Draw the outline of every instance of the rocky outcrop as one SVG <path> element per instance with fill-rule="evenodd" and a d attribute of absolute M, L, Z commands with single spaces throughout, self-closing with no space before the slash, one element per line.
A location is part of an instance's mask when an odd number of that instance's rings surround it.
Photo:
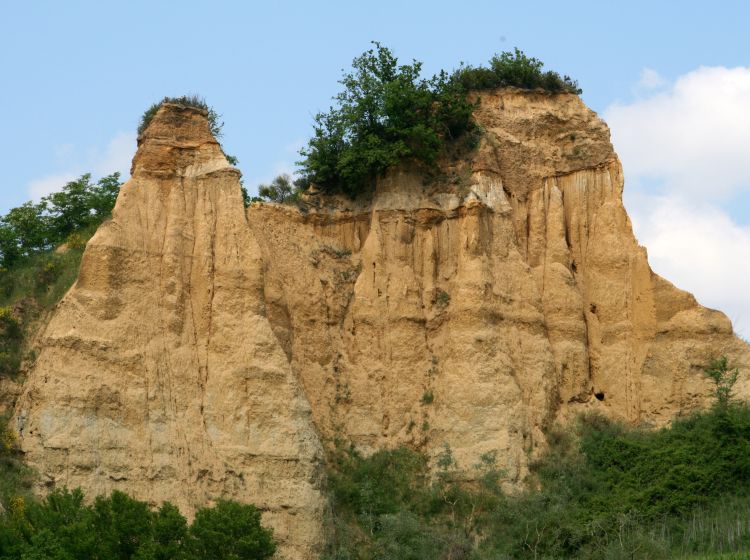
<path fill-rule="evenodd" d="M 221 496 L 258 503 L 281 541 L 281 558 L 314 558 L 320 548 L 323 511 L 319 474 L 322 446 L 340 437 L 365 451 L 407 443 L 435 457 L 447 444 L 468 477 L 483 453 L 495 453 L 511 484 L 522 480 L 531 457 L 544 447 L 544 428 L 581 410 L 595 409 L 633 423 L 658 425 L 708 402 L 710 387 L 701 371 L 711 356 L 726 354 L 741 368 L 750 365 L 749 347 L 734 336 L 725 315 L 707 309 L 651 271 L 622 204 L 623 175 L 605 124 L 574 95 L 506 90 L 483 94 L 475 115 L 484 131 L 480 146 L 469 155 L 443 162 L 444 175 L 427 177 L 410 168 L 391 171 L 368 198 L 352 201 L 310 194 L 299 207 L 257 203 L 243 212 L 237 171 L 228 165 L 201 112 L 165 104 L 141 139 L 131 179 L 123 188 L 111 222 L 104 225 L 88 245 L 79 277 L 44 333 L 39 357 L 15 411 L 24 452 L 49 485 L 83 486 L 90 494 L 120 488 L 153 502 L 169 499 L 187 510 Z M 738 392 L 750 394 L 747 380 Z"/>
<path fill-rule="evenodd" d="M 40 471 L 44 485 L 82 487 L 91 495 L 121 489 L 155 504 L 169 499 L 187 513 L 222 496 L 259 505 L 281 544 L 281 558 L 313 558 L 320 545 L 324 502 L 319 490 L 321 445 L 311 420 L 309 405 L 266 316 L 263 292 L 263 265 L 258 244 L 247 224 L 239 186 L 239 172 L 229 165 L 200 110 L 164 104 L 140 140 L 130 179 L 122 188 L 111 220 L 102 226 L 87 246 L 76 284 L 64 298 L 43 335 L 42 350 L 16 409 L 16 422 L 26 460 Z"/>

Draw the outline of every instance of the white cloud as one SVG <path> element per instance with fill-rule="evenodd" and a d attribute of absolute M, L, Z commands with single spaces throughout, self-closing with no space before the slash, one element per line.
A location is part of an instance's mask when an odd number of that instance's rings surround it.
<path fill-rule="evenodd" d="M 55 149 L 55 157 L 62 170 L 30 181 L 27 187 L 28 194 L 35 200 L 58 190 L 68 182 L 78 177 L 84 173 L 92 173 L 95 179 L 119 171 L 125 179 L 129 175 L 130 163 L 136 149 L 136 135 L 132 133 L 118 133 L 108 143 L 104 150 L 96 149 L 90 149 L 85 157 L 79 156 L 75 146 L 71 144 L 62 144 Z"/>
<path fill-rule="evenodd" d="M 649 68 L 643 68 L 641 74 L 640 80 L 636 85 L 635 90 L 638 92 L 657 89 L 665 85 L 666 81 L 656 70 Z"/>
<path fill-rule="evenodd" d="M 750 159 L 747 154 L 750 143 L 750 68 L 702 67 L 679 78 L 666 90 L 628 104 L 616 104 L 605 110 L 604 116 L 612 130 L 613 141 L 620 154 L 627 174 L 663 179 L 670 189 L 685 191 L 702 200 L 715 200 L 719 197 L 728 197 L 740 190 L 750 188 Z"/>
<path fill-rule="evenodd" d="M 612 130 L 613 143 L 623 162 L 626 180 L 625 203 L 632 216 L 636 235 L 649 252 L 649 260 L 655 271 L 682 288 L 692 292 L 705 305 L 722 310 L 732 319 L 736 330 L 746 338 L 750 337 L 750 291 L 747 280 L 750 274 L 750 227 L 736 223 L 725 209 L 734 197 L 750 191 L 750 68 L 702 67 L 679 78 L 672 84 L 662 83 L 654 86 L 663 88 L 626 104 L 617 103 L 603 113 Z M 643 72 L 640 92 L 646 83 L 657 84 L 656 74 Z"/>
<path fill-rule="evenodd" d="M 650 263 L 656 271 L 679 287 L 693 293 L 704 306 L 724 311 L 732 320 L 736 331 L 750 339 L 750 293 L 748 282 L 750 273 L 750 227 L 738 225 L 722 210 L 710 204 L 699 204 L 677 194 L 657 195 L 638 193 L 627 198 L 628 209 L 633 214 L 635 230 L 640 242 L 647 247 Z"/>
<path fill-rule="evenodd" d="M 101 175 L 107 175 L 112 173 L 118 171 L 125 176 L 129 175 L 132 159 L 135 153 L 137 142 L 137 138 L 135 133 L 119 133 L 110 141 L 103 155 L 92 165 L 92 169 L 97 173 Z"/>

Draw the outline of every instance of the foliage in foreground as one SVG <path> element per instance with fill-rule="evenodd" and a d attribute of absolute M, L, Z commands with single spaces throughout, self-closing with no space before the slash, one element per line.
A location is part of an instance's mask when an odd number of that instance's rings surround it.
<path fill-rule="evenodd" d="M 0 416 L 0 513 L 10 508 L 14 500 L 21 499 L 29 499 L 31 495 L 30 490 L 32 479 L 30 470 L 22 462 L 17 449 L 17 439 L 14 431 L 10 428 L 6 417 Z"/>
<path fill-rule="evenodd" d="M 0 516 L 0 560 L 87 560 L 97 558 L 111 560 L 260 560 L 272 557 L 276 548 L 271 531 L 260 526 L 260 512 L 255 507 L 222 500 L 213 507 L 199 509 L 191 526 L 174 505 L 165 502 L 158 510 L 152 511 L 147 504 L 115 490 L 109 497 L 98 496 L 91 505 L 86 505 L 81 491 L 56 490 L 40 503 L 19 498 L 12 501 L 9 511 Z"/>
<path fill-rule="evenodd" d="M 503 494 L 498 483 L 502 476 L 490 454 L 476 466 L 478 483 L 458 483 L 452 473 L 456 466 L 447 448 L 438 461 L 438 477 L 428 477 L 426 458 L 413 451 L 402 449 L 381 451 L 365 459 L 353 450 L 339 451 L 331 464 L 332 542 L 327 558 L 372 560 L 390 558 L 431 559 L 574 558 L 588 559 L 663 558 L 693 557 L 701 554 L 750 551 L 750 406 L 729 402 L 673 422 L 673 426 L 656 431 L 634 430 L 597 416 L 583 416 L 573 431 L 551 433 L 549 451 L 533 468 L 532 490 L 516 495 Z"/>

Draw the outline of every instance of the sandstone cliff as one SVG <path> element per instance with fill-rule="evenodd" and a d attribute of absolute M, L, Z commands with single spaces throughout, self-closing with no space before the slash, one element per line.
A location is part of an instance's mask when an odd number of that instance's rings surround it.
<path fill-rule="evenodd" d="M 321 444 L 311 421 L 309 405 L 264 312 L 262 260 L 259 247 L 247 224 L 239 187 L 239 172 L 228 164 L 217 142 L 210 134 L 205 114 L 193 109 L 164 105 L 142 137 L 132 168 L 132 179 L 122 187 L 111 221 L 103 225 L 88 244 L 76 284 L 62 301 L 44 334 L 41 352 L 16 409 L 17 427 L 28 462 L 37 467 L 46 485 L 81 486 L 91 495 L 119 488 L 154 504 L 168 499 L 187 512 L 220 496 L 254 503 L 266 511 L 265 521 L 274 527 L 286 558 L 305 558 L 320 545 L 324 501 L 319 490 Z"/>
<path fill-rule="evenodd" d="M 243 212 L 237 171 L 228 165 L 199 110 L 164 105 L 140 140 L 131 179 L 123 188 L 112 218 L 89 243 L 77 282 L 64 299 L 43 335 L 40 355 L 15 410 L 24 453 L 49 485 L 81 486 L 92 494 L 120 488 L 157 503 L 168 498 L 187 510 L 221 495 L 259 504 L 280 540 L 282 558 L 315 558 L 320 548 L 324 507 L 319 471 L 323 445 L 341 437 L 366 451 L 406 443 L 435 456 L 447 443 L 466 472 L 484 452 L 495 452 L 511 483 L 523 479 L 530 457 L 544 446 L 545 427 L 589 407 L 634 423 L 658 425 L 683 412 L 706 404 L 709 384 L 700 372 L 711 355 L 728 354 L 739 367 L 750 365 L 750 349 L 735 337 L 725 315 L 705 308 L 650 270 L 645 250 L 637 244 L 622 202 L 623 176 L 605 124 L 574 95 L 506 90 L 482 95 L 476 118 L 485 130 L 479 148 L 467 158 L 445 162 L 445 175 L 428 180 L 413 170 L 393 170 L 366 200 L 351 201 L 310 195 L 300 207 L 256 203 Z M 748 380 L 737 389 L 750 396 Z"/>

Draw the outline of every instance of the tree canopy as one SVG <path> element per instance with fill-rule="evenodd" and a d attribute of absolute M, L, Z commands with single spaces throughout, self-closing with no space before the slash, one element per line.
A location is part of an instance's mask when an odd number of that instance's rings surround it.
<path fill-rule="evenodd" d="M 59 192 L 53 193 L 37 202 L 28 202 L 16 208 L 11 209 L 5 216 L 0 217 L 0 264 L 6 268 L 19 259 L 48 250 L 57 244 L 62 242 L 73 233 L 100 223 L 109 216 L 114 205 L 121 185 L 119 173 L 114 173 L 93 183 L 90 174 L 84 174 L 79 178 L 66 184 Z"/>
<path fill-rule="evenodd" d="M 0 516 L 0 557 L 4 560 L 88 560 L 97 558 L 111 560 L 261 560 L 272 557 L 276 549 L 272 532 L 261 525 L 260 513 L 254 506 L 221 500 L 216 506 L 200 508 L 191 526 L 175 506 L 167 502 L 154 511 L 145 503 L 116 490 L 110 496 L 98 496 L 91 505 L 86 505 L 81 490 L 54 490 L 41 502 L 27 501 L 21 498 L 13 500 L 7 513 Z"/>
<path fill-rule="evenodd" d="M 11 209 L 5 216 L 0 217 L 0 266 L 7 268 L 19 259 L 45 251 L 62 242 L 73 233 L 100 223 L 109 216 L 114 205 L 121 185 L 119 173 L 114 173 L 93 183 L 90 174 L 85 174 L 73 181 L 68 182 L 59 192 L 53 193 L 37 202 L 28 202 L 16 208 Z"/>
<path fill-rule="evenodd" d="M 401 64 L 391 51 L 375 41 L 373 47 L 353 60 L 351 71 L 345 72 L 340 82 L 344 89 L 334 98 L 335 106 L 315 116 L 313 136 L 302 151 L 300 186 L 314 184 L 324 192 L 342 192 L 353 197 L 371 187 L 376 179 L 388 169 L 400 163 L 410 161 L 432 170 L 447 145 L 477 129 L 472 118 L 473 105 L 468 99 L 469 91 L 512 86 L 527 89 L 541 89 L 551 92 L 581 93 L 576 81 L 552 71 L 543 71 L 543 63 L 517 49 L 494 56 L 488 68 L 463 66 L 451 74 L 442 71 L 430 78 L 422 78 L 422 63 L 414 60 L 409 64 Z"/>
<path fill-rule="evenodd" d="M 458 137 L 472 127 L 472 106 L 467 100 L 462 89 L 444 71 L 429 79 L 421 78 L 422 63 L 401 64 L 389 49 L 376 42 L 374 47 L 355 59 L 351 71 L 345 74 L 340 82 L 345 88 L 335 97 L 336 107 L 315 116 L 314 135 L 301 153 L 304 158 L 301 162 L 303 184 L 313 183 L 326 192 L 342 192 L 353 196 L 367 189 L 378 175 L 399 162 L 411 160 L 428 165 L 434 164 L 446 140 Z"/>

